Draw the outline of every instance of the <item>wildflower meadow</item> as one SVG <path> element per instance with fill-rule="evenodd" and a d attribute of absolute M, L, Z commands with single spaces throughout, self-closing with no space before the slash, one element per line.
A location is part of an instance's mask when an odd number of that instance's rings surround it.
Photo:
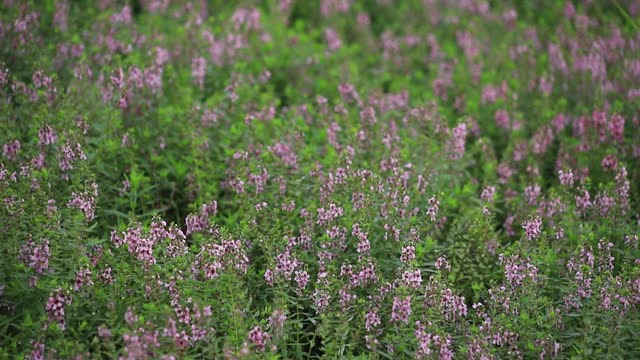
<path fill-rule="evenodd" d="M 0 0 L 0 359 L 588 359 L 640 359 L 640 0 Z"/>

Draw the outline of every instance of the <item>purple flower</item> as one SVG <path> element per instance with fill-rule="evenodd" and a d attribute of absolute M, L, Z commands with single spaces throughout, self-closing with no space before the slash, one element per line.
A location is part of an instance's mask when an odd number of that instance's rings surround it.
<path fill-rule="evenodd" d="M 104 338 L 108 338 L 112 336 L 112 333 L 110 329 L 105 326 L 99 326 L 97 330 L 98 334 L 98 336 Z"/>
<path fill-rule="evenodd" d="M 528 278 L 533 282 L 537 282 L 538 268 L 531 263 L 529 259 L 521 259 L 518 255 L 506 256 L 504 254 L 500 254 L 499 259 L 501 264 L 504 265 L 505 277 L 513 289 L 522 285 L 524 280 Z"/>
<path fill-rule="evenodd" d="M 408 270 L 402 273 L 402 281 L 404 284 L 406 286 L 413 289 L 419 289 L 422 283 L 422 278 L 420 269 L 417 269 L 412 271 Z"/>
<path fill-rule="evenodd" d="M 74 285 L 74 290 L 77 291 L 81 288 L 86 285 L 93 285 L 93 282 L 91 278 L 91 271 L 88 269 L 82 269 L 76 273 L 76 279 Z"/>
<path fill-rule="evenodd" d="M 61 155 L 59 159 L 59 166 L 61 170 L 65 171 L 73 169 L 73 162 L 79 159 L 86 160 L 86 157 L 84 153 L 80 144 L 76 142 L 75 151 L 71 143 L 67 142 L 61 149 Z"/>
<path fill-rule="evenodd" d="M 310 275 L 305 271 L 295 271 L 295 280 L 297 284 L 299 290 L 301 290 L 305 289 L 310 279 Z"/>
<path fill-rule="evenodd" d="M 511 127 L 509 115 L 507 111 L 503 109 L 500 109 L 495 111 L 495 121 L 498 126 L 504 129 L 509 130 L 511 129 Z"/>
<path fill-rule="evenodd" d="M 125 314 L 125 321 L 131 326 L 132 326 L 138 321 L 138 317 L 135 314 L 131 308 L 128 308 Z"/>
<path fill-rule="evenodd" d="M 206 60 L 202 57 L 197 57 L 192 59 L 192 76 L 196 84 L 202 89 L 204 88 L 204 82 L 206 71 Z"/>
<path fill-rule="evenodd" d="M 321 208 L 317 209 L 318 216 L 317 225 L 325 225 L 331 221 L 343 215 L 344 211 L 342 207 L 340 207 L 335 204 L 331 203 L 328 210 Z"/>
<path fill-rule="evenodd" d="M 329 302 L 331 298 L 330 294 L 326 291 L 324 290 L 316 289 L 313 294 L 313 297 L 314 303 L 319 313 L 323 313 L 327 308 L 329 306 Z"/>
<path fill-rule="evenodd" d="M 209 226 L 209 217 L 217 215 L 218 207 L 217 201 L 214 200 L 208 203 L 202 205 L 199 213 L 195 214 L 191 214 L 187 215 L 185 221 L 187 228 L 186 235 L 193 233 L 205 231 Z"/>
<path fill-rule="evenodd" d="M 435 263 L 435 266 L 437 270 L 443 270 L 450 271 L 451 269 L 451 267 L 449 263 L 446 259 L 447 258 L 440 256 L 442 257 L 438 257 Z"/>
<path fill-rule="evenodd" d="M 370 242 L 368 238 L 368 234 L 367 233 L 362 231 L 359 224 L 358 225 L 357 223 L 353 225 L 352 235 L 356 237 L 360 240 L 357 246 L 357 252 L 361 254 L 366 253 L 370 250 L 371 247 Z"/>
<path fill-rule="evenodd" d="M 442 306 L 444 311 L 445 318 L 450 321 L 456 321 L 457 317 L 467 316 L 467 308 L 464 297 L 460 296 L 456 296 L 451 289 L 447 288 L 442 290 L 441 297 Z"/>
<path fill-rule="evenodd" d="M 559 170 L 558 175 L 561 185 L 569 187 L 572 187 L 574 183 L 574 179 L 573 172 L 570 170 L 567 171 Z"/>
<path fill-rule="evenodd" d="M 114 279 L 112 275 L 112 269 L 109 267 L 108 267 L 99 275 L 99 279 L 104 283 L 109 285 L 113 284 L 115 280 Z"/>
<path fill-rule="evenodd" d="M 265 273 L 264 278 L 268 285 L 273 286 L 274 282 L 274 272 L 270 269 L 266 269 Z"/>
<path fill-rule="evenodd" d="M 287 317 L 285 314 L 283 310 L 277 309 L 275 309 L 269 319 L 269 323 L 272 330 L 282 329 L 284 326 L 286 319 L 287 321 Z"/>
<path fill-rule="evenodd" d="M 434 196 L 432 196 L 428 201 L 428 207 L 426 212 L 430 217 L 431 221 L 436 221 L 436 217 L 438 213 L 439 207 L 439 203 L 438 199 Z"/>
<path fill-rule="evenodd" d="M 392 322 L 397 322 L 401 321 L 407 324 L 412 313 L 411 302 L 411 296 L 406 296 L 403 300 L 399 297 L 394 297 L 391 318 Z"/>
<path fill-rule="evenodd" d="M 481 199 L 484 201 L 491 203 L 494 201 L 494 198 L 496 190 L 494 186 L 485 186 L 481 194 Z"/>
<path fill-rule="evenodd" d="M 525 235 L 528 240 L 532 240 L 537 239 L 540 235 L 542 231 L 542 221 L 539 217 L 535 217 L 535 218 L 525 221 L 522 226 L 525 231 Z"/>
<path fill-rule="evenodd" d="M 28 354 L 25 356 L 25 360 L 44 360 L 46 359 L 45 350 L 45 346 L 43 343 L 35 341 L 31 341 L 32 351 Z"/>
<path fill-rule="evenodd" d="M 527 186 L 524 190 L 524 194 L 525 198 L 530 205 L 536 205 L 537 203 L 537 199 L 541 192 L 541 187 L 537 184 L 533 184 L 535 185 Z"/>
<path fill-rule="evenodd" d="M 53 322 L 57 323 L 61 330 L 65 330 L 65 306 L 71 304 L 71 297 L 63 293 L 61 289 L 57 289 L 52 293 L 47 302 L 45 308 L 49 322 Z"/>
<path fill-rule="evenodd" d="M 70 208 L 75 208 L 83 212 L 87 222 L 91 222 L 94 218 L 95 209 L 96 205 L 97 189 L 97 184 L 92 184 L 93 190 L 92 194 L 86 191 L 81 193 L 73 192 L 72 195 L 72 199 L 66 204 Z"/>
<path fill-rule="evenodd" d="M 416 321 L 416 327 L 415 334 L 417 341 L 417 348 L 415 353 L 416 359 L 422 359 L 426 357 L 431 354 L 431 348 L 430 348 L 432 340 L 432 336 L 430 333 L 426 332 L 426 328 L 420 321 Z"/>
<path fill-rule="evenodd" d="M 403 263 L 407 264 L 411 262 L 411 261 L 415 259 L 415 248 L 413 245 L 409 244 L 409 245 L 403 247 L 400 259 Z"/>
<path fill-rule="evenodd" d="M 266 348 L 266 343 L 270 340 L 270 336 L 267 332 L 263 331 L 260 326 L 255 326 L 248 334 L 248 339 L 253 343 L 256 348 L 258 352 L 263 352 Z"/>
<path fill-rule="evenodd" d="M 10 160 L 14 159 L 21 148 L 21 144 L 19 140 L 13 140 L 15 141 L 3 145 L 3 153 L 6 158 Z"/>
<path fill-rule="evenodd" d="M 370 310 L 365 316 L 365 328 L 367 331 L 371 331 L 375 328 L 378 327 L 381 323 L 380 317 L 379 316 L 375 310 Z"/>
<path fill-rule="evenodd" d="M 337 50 L 342 47 L 342 42 L 338 34 L 335 30 L 331 28 L 327 28 L 324 33 L 326 42 L 328 46 L 328 50 L 332 52 Z"/>
<path fill-rule="evenodd" d="M 36 274 L 42 274 L 49 266 L 49 261 L 51 254 L 49 246 L 49 240 L 45 239 L 42 244 L 37 244 L 30 239 L 21 247 L 20 252 L 19 259 L 23 261 L 26 265 L 35 270 Z"/>
<path fill-rule="evenodd" d="M 449 157 L 453 160 L 461 159 L 465 152 L 465 145 L 467 134 L 467 125 L 464 123 L 460 123 L 453 129 L 451 137 L 449 143 Z"/>
<path fill-rule="evenodd" d="M 55 143 L 57 139 L 57 137 L 53 128 L 48 125 L 46 125 L 38 131 L 39 138 L 39 142 L 41 146 L 50 145 Z"/>
<path fill-rule="evenodd" d="M 578 212 L 584 215 L 585 214 L 587 209 L 591 208 L 593 205 L 591 201 L 590 200 L 590 196 L 589 191 L 583 188 L 582 190 L 583 194 L 582 196 L 578 196 L 578 195 L 575 196 L 576 206 Z"/>

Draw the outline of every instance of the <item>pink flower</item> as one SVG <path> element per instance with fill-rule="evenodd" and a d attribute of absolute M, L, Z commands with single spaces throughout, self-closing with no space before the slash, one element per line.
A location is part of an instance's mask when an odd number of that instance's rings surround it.
<path fill-rule="evenodd" d="M 407 296 L 403 299 L 398 297 L 394 297 L 392 309 L 391 319 L 393 322 L 397 322 L 401 321 L 407 324 L 412 313 L 411 302 L 411 296 Z"/>
<path fill-rule="evenodd" d="M 404 247 L 403 246 L 400 259 L 403 263 L 407 264 L 411 262 L 411 261 L 415 259 L 415 247 L 412 245 L 408 245 Z"/>
<path fill-rule="evenodd" d="M 39 137 L 39 142 L 41 146 L 50 145 L 55 143 L 57 139 L 57 137 L 53 128 L 48 125 L 45 125 L 44 127 L 40 129 L 38 133 Z"/>
<path fill-rule="evenodd" d="M 437 270 L 441 270 L 450 271 L 451 269 L 451 267 L 449 263 L 446 259 L 447 258 L 440 256 L 442 257 L 438 257 L 435 263 L 435 267 Z"/>
<path fill-rule="evenodd" d="M 305 289 L 310 279 L 310 275 L 305 271 L 295 271 L 295 280 L 297 284 L 299 290 L 301 290 Z"/>
<path fill-rule="evenodd" d="M 542 231 L 542 222 L 540 218 L 536 217 L 532 219 L 524 222 L 522 226 L 525 231 L 525 235 L 528 241 L 529 240 L 533 240 L 538 238 Z"/>
<path fill-rule="evenodd" d="M 426 212 L 430 217 L 431 221 L 436 221 L 436 217 L 438 213 L 439 209 L 439 202 L 435 196 L 432 196 L 428 201 L 429 206 L 428 207 Z"/>
<path fill-rule="evenodd" d="M 527 186 L 524 190 L 524 196 L 527 201 L 530 205 L 536 205 L 537 203 L 537 199 L 541 192 L 541 187 L 537 184 L 533 184 L 535 185 Z"/>
<path fill-rule="evenodd" d="M 266 343 L 270 340 L 270 336 L 267 332 L 263 331 L 260 326 L 255 326 L 248 334 L 248 339 L 253 343 L 256 348 L 258 352 L 263 352 L 266 348 Z"/>
<path fill-rule="evenodd" d="M 570 170 L 567 171 L 559 170 L 559 178 L 561 185 L 569 187 L 572 187 L 574 184 L 574 177 L 572 171 Z"/>
<path fill-rule="evenodd" d="M 123 6 L 122 10 L 121 11 L 116 13 L 111 16 L 111 21 L 114 25 L 119 23 L 124 24 L 130 24 L 132 21 L 132 12 L 131 7 L 127 6 Z"/>
<path fill-rule="evenodd" d="M 495 111 L 495 120 L 497 125 L 502 128 L 508 130 L 511 128 L 509 115 L 507 111 L 503 109 L 500 109 Z"/>
<path fill-rule="evenodd" d="M 45 345 L 42 343 L 35 341 L 31 341 L 31 345 L 33 350 L 28 354 L 25 356 L 25 360 L 45 360 L 46 358 L 45 349 Z"/>
<path fill-rule="evenodd" d="M 432 350 L 430 347 L 432 342 L 432 334 L 426 332 L 426 328 L 420 321 L 416 321 L 416 326 L 415 335 L 418 342 L 417 348 L 415 353 L 416 359 L 423 359 L 430 355 Z"/>
<path fill-rule="evenodd" d="M 615 156 L 611 154 L 607 154 L 603 159 L 601 163 L 601 167 L 602 166 L 604 170 L 615 170 L 617 167 L 617 160 Z"/>
<path fill-rule="evenodd" d="M 19 140 L 13 140 L 15 141 L 3 145 L 3 154 L 7 159 L 12 160 L 14 159 L 21 148 L 21 144 Z"/>
<path fill-rule="evenodd" d="M 99 337 L 108 338 L 112 336 L 112 333 L 110 329 L 104 326 L 99 326 L 97 331 Z"/>
<path fill-rule="evenodd" d="M 416 269 L 416 270 L 403 272 L 402 277 L 402 281 L 405 285 L 406 286 L 413 289 L 419 289 L 422 283 L 422 278 L 420 269 Z"/>
<path fill-rule="evenodd" d="M 481 199 L 484 201 L 491 203 L 494 201 L 494 197 L 496 190 L 494 186 L 485 186 L 481 194 Z"/>
<path fill-rule="evenodd" d="M 466 316 L 468 310 L 463 296 L 457 296 L 450 288 L 446 288 L 441 291 L 441 297 L 442 309 L 444 313 L 446 319 L 449 321 L 455 322 L 459 317 Z"/>
<path fill-rule="evenodd" d="M 61 330 L 65 330 L 65 306 L 71 304 L 71 297 L 63 293 L 61 289 L 57 289 L 54 293 L 51 294 L 45 307 L 49 322 L 56 322 Z"/>
<path fill-rule="evenodd" d="M 449 157 L 454 160 L 462 158 L 465 152 L 465 145 L 467 134 L 467 127 L 465 123 L 461 123 L 453 129 L 451 138 L 449 144 Z"/>
<path fill-rule="evenodd" d="M 77 209 L 83 212 L 85 216 L 86 222 L 91 222 L 94 218 L 95 209 L 96 205 L 97 189 L 97 183 L 92 183 L 93 190 L 92 194 L 86 191 L 81 193 L 73 192 L 72 194 L 72 198 L 67 204 L 68 207 Z"/>
<path fill-rule="evenodd" d="M 93 285 L 93 282 L 91 278 L 91 271 L 88 269 L 82 269 L 76 273 L 76 279 L 74 285 L 74 290 L 77 291 L 81 288 L 86 285 Z"/>
<path fill-rule="evenodd" d="M 330 203 L 329 209 L 319 208 L 317 210 L 318 216 L 317 225 L 325 225 L 331 221 L 338 218 L 342 216 L 344 212 L 343 208 L 336 205 L 336 204 Z"/>
<path fill-rule="evenodd" d="M 40 244 L 36 244 L 30 239 L 21 247 L 20 252 L 19 259 L 23 261 L 26 265 L 35 270 L 36 273 L 41 274 L 48 269 L 49 265 L 49 260 L 51 255 L 48 240 L 44 240 L 44 243 Z"/>
<path fill-rule="evenodd" d="M 206 71 L 206 60 L 202 57 L 197 57 L 192 60 L 192 76 L 196 84 L 202 89 L 204 88 L 204 82 Z"/>
<path fill-rule="evenodd" d="M 269 318 L 269 322 L 271 330 L 281 329 L 283 328 L 286 320 L 287 320 L 287 316 L 285 314 L 283 310 L 277 309 L 275 309 Z"/>
<path fill-rule="evenodd" d="M 324 33 L 326 42 L 328 46 L 328 50 L 332 52 L 337 50 L 341 48 L 342 46 L 342 42 L 339 36 L 335 30 L 331 28 L 327 28 Z"/>
<path fill-rule="evenodd" d="M 125 314 L 125 321 L 131 326 L 135 324 L 138 320 L 138 318 L 135 314 L 131 308 L 128 308 Z"/>
<path fill-rule="evenodd" d="M 323 290 L 316 289 L 313 294 L 313 300 L 318 312 L 323 313 L 328 308 L 330 299 L 331 299 L 331 296 L 327 291 Z"/>
<path fill-rule="evenodd" d="M 582 189 L 583 195 L 581 196 L 576 195 L 575 197 L 576 205 L 577 210 L 584 215 L 587 209 L 591 208 L 593 205 L 591 201 L 590 200 L 590 195 L 587 189 Z"/>
<path fill-rule="evenodd" d="M 379 316 L 375 310 L 373 310 L 368 312 L 365 316 L 365 328 L 367 331 L 371 331 L 377 327 L 381 324 L 381 321 Z"/>

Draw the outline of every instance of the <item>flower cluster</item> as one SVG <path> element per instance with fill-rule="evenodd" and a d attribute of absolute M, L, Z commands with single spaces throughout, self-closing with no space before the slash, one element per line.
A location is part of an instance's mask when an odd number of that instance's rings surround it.
<path fill-rule="evenodd" d="M 534 12 L 520 1 L 283 0 L 214 6 L 212 1 L 98 1 L 78 6 L 67 0 L 40 2 L 4 0 L 0 6 L 0 228 L 4 236 L 0 246 L 0 323 L 5 330 L 0 358 L 128 359 L 357 357 L 507 359 L 596 357 L 605 353 L 612 358 L 640 358 L 634 335 L 640 327 L 640 296 L 638 218 L 640 139 L 640 39 L 631 20 L 640 16 L 639 0 L 617 0 L 612 12 L 597 1 L 564 0 Z"/>
<path fill-rule="evenodd" d="M 71 303 L 72 299 L 69 295 L 65 294 L 61 289 L 57 289 L 49 297 L 45 307 L 45 310 L 47 314 L 48 320 L 51 323 L 56 323 L 61 330 L 65 330 L 66 325 L 65 320 L 65 307 Z"/>

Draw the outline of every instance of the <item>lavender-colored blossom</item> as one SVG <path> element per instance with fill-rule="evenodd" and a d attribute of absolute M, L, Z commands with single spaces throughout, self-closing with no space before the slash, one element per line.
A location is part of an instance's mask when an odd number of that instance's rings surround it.
<path fill-rule="evenodd" d="M 464 155 L 465 151 L 465 145 L 467 134 L 467 126 L 465 123 L 461 123 L 454 128 L 453 128 L 451 137 L 449 145 L 449 157 L 453 160 L 461 159 Z"/>
<path fill-rule="evenodd" d="M 206 60 L 202 57 L 197 57 L 192 59 L 192 76 L 195 83 L 200 89 L 204 89 L 204 81 L 206 73 Z"/>
<path fill-rule="evenodd" d="M 494 198 L 496 190 L 494 186 L 485 186 L 483 190 L 481 195 L 481 199 L 484 201 L 491 203 L 494 201 Z"/>
<path fill-rule="evenodd" d="M 366 313 L 365 318 L 365 329 L 368 331 L 372 331 L 376 328 L 381 324 L 381 321 L 379 316 L 375 310 L 373 310 Z"/>
<path fill-rule="evenodd" d="M 56 133 L 52 127 L 48 125 L 46 125 L 38 131 L 39 138 L 39 142 L 41 146 L 50 145 L 55 143 L 57 139 Z"/>
<path fill-rule="evenodd" d="M 270 329 L 275 330 L 282 329 L 284 326 L 286 319 L 287 321 L 287 317 L 285 314 L 283 310 L 277 309 L 275 309 L 269 319 L 269 321 Z"/>
<path fill-rule="evenodd" d="M 247 335 L 248 339 L 253 343 L 256 348 L 257 352 L 263 352 L 266 348 L 266 343 L 270 340 L 270 336 L 267 332 L 263 331 L 260 326 L 255 326 Z"/>
<path fill-rule="evenodd" d="M 438 215 L 439 205 L 439 200 L 434 196 L 428 200 L 428 207 L 426 212 L 430 217 L 431 221 L 436 221 L 436 216 Z"/>
<path fill-rule="evenodd" d="M 396 296 L 393 300 L 392 312 L 391 317 L 392 322 L 403 322 L 407 324 L 412 313 L 411 302 L 411 296 L 407 296 L 402 298 Z"/>
<path fill-rule="evenodd" d="M 525 235 L 528 240 L 533 240 L 538 238 L 542 232 L 542 221 L 539 217 L 535 217 L 522 223 L 522 227 L 525 231 Z"/>
<path fill-rule="evenodd" d="M 49 262 L 51 255 L 49 244 L 49 240 L 45 239 L 42 244 L 36 244 L 33 240 L 29 239 L 25 244 L 21 246 L 20 251 L 19 259 L 23 261 L 28 266 L 34 270 L 37 274 L 41 274 L 49 268 Z"/>
<path fill-rule="evenodd" d="M 76 273 L 76 277 L 74 285 L 74 290 L 76 291 L 80 290 L 83 286 L 88 286 L 93 285 L 93 282 L 91 278 L 91 271 L 88 269 L 82 269 Z"/>
<path fill-rule="evenodd" d="M 408 270 L 402 273 L 402 281 L 404 285 L 410 288 L 417 289 L 419 289 L 422 283 L 422 277 L 420 269 L 418 269 L 411 271 Z"/>
<path fill-rule="evenodd" d="M 297 284 L 299 290 L 304 290 L 306 287 L 310 279 L 310 275 L 305 271 L 295 271 L 295 280 Z"/>
<path fill-rule="evenodd" d="M 65 294 L 61 289 L 56 289 L 50 296 L 46 304 L 45 309 L 49 322 L 55 322 L 59 326 L 61 330 L 65 330 L 65 306 L 69 305 L 72 300 L 70 296 Z"/>

